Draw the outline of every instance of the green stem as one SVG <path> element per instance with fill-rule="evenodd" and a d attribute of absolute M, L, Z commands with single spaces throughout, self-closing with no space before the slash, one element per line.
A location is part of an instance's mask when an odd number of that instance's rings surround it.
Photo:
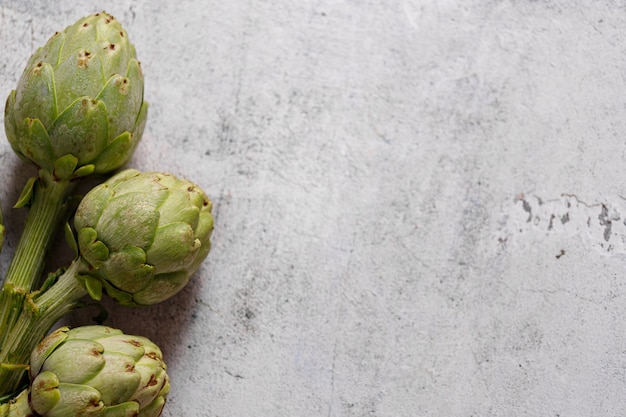
<path fill-rule="evenodd" d="M 56 180 L 48 173 L 41 171 L 40 176 L 33 190 L 33 201 L 27 216 L 23 232 L 5 277 L 0 297 L 0 340 L 4 340 L 21 311 L 25 297 L 39 282 L 43 270 L 46 252 L 50 245 L 57 227 L 63 218 L 65 211 L 65 203 L 68 196 L 76 184 L 67 180 Z"/>
<path fill-rule="evenodd" d="M 27 364 L 32 351 L 43 339 L 55 323 L 73 309 L 80 305 L 79 300 L 88 292 L 75 277 L 88 268 L 80 258 L 71 263 L 65 272 L 58 278 L 57 282 L 41 294 L 34 292 L 27 298 L 20 315 L 7 338 L 2 341 L 0 353 L 0 364 Z M 23 377 L 24 371 L 14 369 L 9 366 L 0 366 L 0 393 L 6 394 L 17 390 Z"/>

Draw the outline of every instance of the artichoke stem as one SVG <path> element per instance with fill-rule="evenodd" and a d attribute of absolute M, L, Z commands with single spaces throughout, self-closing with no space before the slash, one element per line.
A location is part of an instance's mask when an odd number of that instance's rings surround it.
<path fill-rule="evenodd" d="M 65 213 L 65 202 L 76 184 L 68 180 L 57 180 L 47 173 L 42 171 L 33 191 L 33 200 L 26 219 L 23 232 L 6 274 L 0 296 L 0 340 L 5 340 L 9 331 L 19 315 L 26 294 L 34 289 L 39 282 L 43 270 L 46 252 L 50 245 L 55 232 Z"/>
<path fill-rule="evenodd" d="M 56 322 L 79 305 L 79 300 L 88 292 L 75 277 L 85 271 L 87 267 L 83 260 L 79 258 L 71 263 L 65 272 L 58 278 L 57 282 L 41 294 L 35 291 L 28 295 L 17 320 L 6 339 L 2 339 L 2 344 L 0 350 L 0 363 L 7 364 L 24 364 L 29 362 L 30 355 L 35 348 L 43 339 Z M 17 390 L 24 376 L 24 371 L 12 370 L 5 367 L 0 367 L 0 395 L 8 394 Z"/>

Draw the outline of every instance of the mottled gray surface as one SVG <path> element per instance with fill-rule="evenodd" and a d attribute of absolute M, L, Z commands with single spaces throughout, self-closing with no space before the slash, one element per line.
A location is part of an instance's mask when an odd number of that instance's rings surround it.
<path fill-rule="evenodd" d="M 203 187 L 215 202 L 214 250 L 191 284 L 171 301 L 152 308 L 132 311 L 109 304 L 110 324 L 151 337 L 163 347 L 172 377 L 172 392 L 164 416 L 384 416 L 613 416 L 626 414 L 626 186 L 623 173 L 626 160 L 626 11 L 621 2 L 599 1 L 274 1 L 112 1 L 92 9 L 87 1 L 0 1 L 0 96 L 5 97 L 16 83 L 28 56 L 54 32 L 103 6 L 123 22 L 137 48 L 146 76 L 146 95 L 152 106 L 144 139 L 130 165 L 145 170 L 163 170 L 189 178 Z M 31 170 L 17 160 L 5 140 L 0 142 L 1 196 L 10 231 L 0 264 L 5 271 L 25 212 L 10 209 Z M 83 311 L 69 320 L 73 325 L 90 322 Z"/>

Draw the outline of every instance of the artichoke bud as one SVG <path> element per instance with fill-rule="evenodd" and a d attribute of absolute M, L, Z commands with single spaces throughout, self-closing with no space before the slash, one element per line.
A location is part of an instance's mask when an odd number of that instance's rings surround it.
<path fill-rule="evenodd" d="M 31 365 L 30 404 L 33 412 L 42 417 L 81 416 L 159 416 L 170 387 L 160 348 L 145 337 L 127 335 L 116 329 L 104 326 L 86 326 L 70 329 L 64 326 L 47 337 L 31 356 Z"/>
<path fill-rule="evenodd" d="M 91 190 L 83 199 L 76 212 L 74 219 L 80 256 L 89 265 L 84 273 L 100 280 L 103 284 L 97 287 L 87 280 L 91 288 L 102 288 L 107 294 L 123 304 L 136 305 L 151 305 L 167 299 L 182 289 L 207 256 L 211 246 L 210 239 L 213 228 L 212 203 L 203 191 L 193 183 L 165 173 L 142 173 L 136 170 L 129 169 L 119 173 Z M 95 294 L 99 291 L 88 291 Z"/>
<path fill-rule="evenodd" d="M 5 106 L 5 132 L 14 151 L 22 158 L 49 172 L 55 171 L 55 178 L 69 179 L 95 172 L 106 173 L 118 168 L 130 157 L 142 135 L 147 115 L 147 103 L 143 101 L 144 82 L 140 64 L 137 60 L 135 50 L 121 24 L 107 13 L 101 12 L 84 18 L 51 37 L 47 43 L 32 55 L 15 89 L 10 93 Z M 64 162 L 70 156 L 77 161 L 72 171 L 54 169 L 59 165 L 65 168 L 71 166 Z"/>

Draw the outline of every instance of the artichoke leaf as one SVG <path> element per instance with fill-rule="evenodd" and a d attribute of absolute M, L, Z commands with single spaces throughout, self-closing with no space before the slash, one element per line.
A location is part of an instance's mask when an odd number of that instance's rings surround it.
<path fill-rule="evenodd" d="M 143 100 L 143 81 L 137 73 L 141 70 L 129 71 L 132 78 L 126 77 L 119 74 L 114 74 L 107 82 L 96 98 L 106 103 L 109 117 L 111 135 L 117 135 L 125 131 L 132 131 L 137 117 L 141 108 Z M 137 61 L 133 59 L 129 65 L 138 66 Z"/>
<path fill-rule="evenodd" d="M 128 180 L 137 177 L 141 176 L 143 174 L 139 170 L 130 168 L 117 173 L 108 181 L 103 185 L 113 188 L 114 190 L 118 190 L 120 186 L 124 184 Z M 145 190 L 145 187 L 142 189 Z"/>
<path fill-rule="evenodd" d="M 123 38 L 116 38 L 118 39 L 110 38 L 103 42 L 99 42 L 98 46 L 100 49 L 103 65 L 102 69 L 102 73 L 108 75 L 116 73 L 121 74 L 126 68 L 128 64 L 131 55 L 128 53 L 135 50 L 132 48 L 128 48 L 128 42 Z"/>
<path fill-rule="evenodd" d="M 202 246 L 200 248 L 195 254 L 195 259 L 187 265 L 188 274 L 194 274 L 198 269 L 201 265 L 204 260 L 208 255 L 210 251 L 211 247 L 211 242 L 207 239 L 206 241 L 202 242 Z"/>
<path fill-rule="evenodd" d="M 141 173 L 136 170 L 126 170 L 116 175 L 111 182 L 115 191 L 116 195 L 136 194 L 138 199 L 149 201 L 158 209 L 171 194 L 170 190 L 161 182 L 158 174 L 154 173 Z"/>
<path fill-rule="evenodd" d="M 42 341 L 32 353 L 30 360 L 30 370 L 31 376 L 39 373 L 45 360 L 50 354 L 53 351 L 68 338 L 67 333 L 70 329 L 67 327 L 61 327 L 52 333 Z"/>
<path fill-rule="evenodd" d="M 105 366 L 95 374 L 93 378 L 89 380 L 89 385 L 95 388 L 100 392 L 102 401 L 106 404 L 117 404 L 122 403 L 130 399 L 139 386 L 141 380 L 141 376 L 134 366 L 135 364 L 131 357 L 121 353 L 104 351 L 103 355 Z"/>
<path fill-rule="evenodd" d="M 21 78 L 16 89 L 16 93 L 14 105 L 15 115 L 16 120 L 21 120 L 36 117 L 47 127 L 51 126 L 57 115 L 56 91 L 55 90 L 54 70 L 50 64 L 39 61 L 39 62 L 29 68 L 29 72 Z"/>
<path fill-rule="evenodd" d="M 39 62 L 50 64 L 53 68 L 57 66 L 59 62 L 65 41 L 65 32 L 55 32 L 48 40 L 45 45 L 38 48 L 30 57 L 21 77 L 25 76 L 31 68 Z"/>
<path fill-rule="evenodd" d="M 99 16 L 91 15 L 80 19 L 70 26 L 67 27 L 64 31 L 66 38 L 64 47 L 59 57 L 59 63 L 64 62 L 72 58 L 75 53 L 83 48 L 88 48 L 94 50 L 99 37 L 99 28 L 97 24 Z"/>
<path fill-rule="evenodd" d="M 158 397 L 153 401 L 146 407 L 141 410 L 140 417 L 158 417 L 160 416 L 165 405 L 165 397 L 169 391 L 169 383 L 167 383 L 168 389 L 165 393 Z"/>
<path fill-rule="evenodd" d="M 96 15 L 91 16 L 87 18 L 91 23 L 95 25 L 98 36 L 98 39 L 104 39 L 117 44 L 121 43 L 128 44 L 128 35 L 119 22 L 111 15 L 103 12 Z"/>
<path fill-rule="evenodd" d="M 134 306 L 138 305 L 133 301 L 133 295 L 119 289 L 113 286 L 107 281 L 103 280 L 104 287 L 107 294 L 110 297 L 120 304 L 127 306 Z"/>
<path fill-rule="evenodd" d="M 31 401 L 34 406 L 34 410 L 40 415 L 44 415 L 47 417 L 58 417 L 77 416 L 86 417 L 93 416 L 95 417 L 100 415 L 105 407 L 98 390 L 86 385 L 78 384 L 60 383 L 57 390 L 60 396 L 57 402 L 50 408 L 48 412 L 44 413 L 35 406 L 35 399 L 43 394 L 38 390 L 33 390 L 31 394 Z M 38 403 L 43 403 L 44 406 L 48 406 L 45 401 L 38 401 Z"/>
<path fill-rule="evenodd" d="M 92 98 L 96 97 L 103 85 L 102 63 L 101 59 L 94 51 L 95 45 L 91 46 L 83 43 L 81 47 L 74 49 L 72 55 L 59 64 L 55 71 L 55 82 L 57 86 L 57 104 L 59 112 L 71 106 L 78 99 L 84 96 Z"/>
<path fill-rule="evenodd" d="M 13 208 L 19 208 L 30 205 L 32 201 L 34 190 L 35 184 L 37 180 L 37 177 L 30 177 L 27 181 L 18 199 Z"/>
<path fill-rule="evenodd" d="M 100 301 L 102 297 L 102 281 L 95 277 L 88 275 L 81 275 L 79 278 L 82 280 L 89 295 L 92 299 L 96 301 Z"/>
<path fill-rule="evenodd" d="M 9 142 L 13 148 L 16 148 L 18 143 L 16 135 L 17 133 L 17 129 L 15 115 L 15 103 L 16 91 L 12 90 L 7 98 L 5 103 L 4 120 L 5 133 Z"/>
<path fill-rule="evenodd" d="M 203 243 L 208 242 L 212 233 L 214 226 L 214 220 L 213 216 L 211 212 L 211 206 L 209 205 L 203 208 L 200 215 L 198 223 L 195 229 L 196 235 Z"/>
<path fill-rule="evenodd" d="M 95 165 L 93 164 L 88 164 L 82 166 L 75 170 L 72 176 L 72 179 L 75 179 L 84 177 L 92 174 L 95 170 Z"/>
<path fill-rule="evenodd" d="M 89 193 L 91 199 L 89 204 L 80 204 L 74 216 L 74 225 L 76 230 L 79 231 L 83 228 L 88 227 L 94 227 L 98 222 L 103 211 L 112 195 L 111 187 L 106 186 L 94 187 Z"/>
<path fill-rule="evenodd" d="M 162 360 L 160 352 L 154 352 L 154 354 L 146 354 L 135 366 L 139 371 L 140 374 L 145 377 L 141 382 L 135 396 L 141 407 L 144 407 L 151 403 L 160 393 L 163 388 L 163 385 L 155 384 L 154 379 L 152 375 L 155 369 L 164 368 L 165 366 Z M 163 380 L 164 384 L 168 382 L 167 380 Z M 162 371 L 164 374 L 165 370 Z"/>
<path fill-rule="evenodd" d="M 159 271 L 159 273 L 167 273 L 179 270 L 184 269 L 186 264 L 193 259 L 195 252 L 201 247 L 201 242 L 195 238 L 195 232 L 188 223 L 182 222 L 176 222 L 158 228 L 155 236 L 154 243 L 146 252 L 147 258 L 147 262 L 154 265 Z"/>
<path fill-rule="evenodd" d="M 63 155 L 72 154 L 77 157 L 79 166 L 94 161 L 106 146 L 108 139 L 108 127 L 107 112 L 105 104 L 89 97 L 85 96 L 79 98 L 60 114 L 49 130 L 50 143 L 56 155 Z"/>
<path fill-rule="evenodd" d="M 103 173 L 112 171 L 118 168 L 124 164 L 132 153 L 134 135 L 129 132 L 124 132 L 111 141 L 111 142 L 99 155 L 94 162 L 94 169 L 96 172 Z"/>
<path fill-rule="evenodd" d="M 198 223 L 200 211 L 196 205 L 190 204 L 181 206 L 181 201 L 184 201 L 189 198 L 189 192 L 186 190 L 180 190 L 176 189 L 171 191 L 172 195 L 159 207 L 161 214 L 161 218 L 170 219 L 174 218 L 181 222 L 187 223 L 195 230 Z"/>
<path fill-rule="evenodd" d="M 109 257 L 110 250 L 102 241 L 97 240 L 98 236 L 95 229 L 88 227 L 78 229 L 78 244 L 80 249 L 80 253 L 83 258 L 96 269 L 100 267 Z"/>
<path fill-rule="evenodd" d="M 143 416 L 139 412 L 139 404 L 135 401 L 129 401 L 113 406 L 108 406 L 105 411 L 104 417 L 134 417 Z"/>
<path fill-rule="evenodd" d="M 104 347 L 107 352 L 115 352 L 129 356 L 134 362 L 138 362 L 145 354 L 146 350 L 141 338 L 136 336 L 125 334 L 121 334 L 108 337 L 100 340 L 100 342 Z"/>
<path fill-rule="evenodd" d="M 78 162 L 78 158 L 71 154 L 67 154 L 57 159 L 54 163 L 54 169 L 53 174 L 55 178 L 60 179 L 67 180 L 71 178 L 77 166 Z"/>
<path fill-rule="evenodd" d="M 152 305 L 164 301 L 180 291 L 189 281 L 189 273 L 186 271 L 177 271 L 177 272 L 158 274 L 154 277 L 150 285 L 145 289 L 134 294 L 133 300 L 139 305 Z"/>
<path fill-rule="evenodd" d="M 23 157 L 34 162 L 38 166 L 45 169 L 51 169 L 56 158 L 50 139 L 48 132 L 40 120 L 27 118 L 17 125 L 16 137 L 20 140 L 13 146 Z"/>
<path fill-rule="evenodd" d="M 105 277 L 114 286 L 126 292 L 132 293 L 144 289 L 151 281 L 154 275 L 154 267 L 146 263 L 146 253 L 140 248 L 131 246 L 112 253 L 110 257 L 100 268 L 99 273 Z"/>
<path fill-rule="evenodd" d="M 78 249 L 78 244 L 72 229 L 70 225 L 67 221 L 64 226 L 64 235 L 66 242 L 74 254 L 75 258 L 77 258 L 79 254 Z"/>
<path fill-rule="evenodd" d="M 57 349 L 51 353 L 46 359 L 41 369 L 43 371 L 53 371 L 58 379 L 66 383 L 79 384 L 84 384 L 96 377 L 106 367 L 106 360 L 103 354 L 104 348 L 101 344 L 96 341 L 80 339 L 68 339 L 63 342 L 63 349 Z"/>
<path fill-rule="evenodd" d="M 33 56 L 55 67 L 59 64 L 61 55 L 65 42 L 65 32 L 55 32 L 49 39 L 44 46 L 39 49 Z"/>
<path fill-rule="evenodd" d="M 104 338 L 110 337 L 116 335 L 123 334 L 123 332 L 119 329 L 114 328 L 106 326 L 101 326 L 94 325 L 90 326 L 83 326 L 71 329 L 68 333 L 68 339 L 75 339 L 98 340 Z"/>
<path fill-rule="evenodd" d="M 46 415 L 62 400 L 60 391 L 58 389 L 60 382 L 56 375 L 51 372 L 40 372 L 32 383 L 33 388 L 31 392 L 30 403 L 34 411 L 41 415 Z"/>
<path fill-rule="evenodd" d="M 146 248 L 152 243 L 159 221 L 159 213 L 156 207 L 156 202 L 163 196 L 158 193 L 147 193 L 131 193 L 120 195 L 115 195 L 108 203 L 107 207 L 101 214 L 97 227 L 99 239 L 106 242 L 112 252 L 131 246 L 141 248 Z"/>
<path fill-rule="evenodd" d="M 183 191 L 187 192 L 190 203 L 195 206 L 210 211 L 212 208 L 212 203 L 205 194 L 200 187 L 194 185 L 193 187 L 188 188 Z"/>
<path fill-rule="evenodd" d="M 134 134 L 133 147 L 130 152 L 133 153 L 136 147 L 139 142 L 139 138 L 141 138 L 143 134 L 145 127 L 148 114 L 148 110 L 149 106 L 148 102 L 144 101 L 138 115 L 134 125 L 133 134 Z"/>

